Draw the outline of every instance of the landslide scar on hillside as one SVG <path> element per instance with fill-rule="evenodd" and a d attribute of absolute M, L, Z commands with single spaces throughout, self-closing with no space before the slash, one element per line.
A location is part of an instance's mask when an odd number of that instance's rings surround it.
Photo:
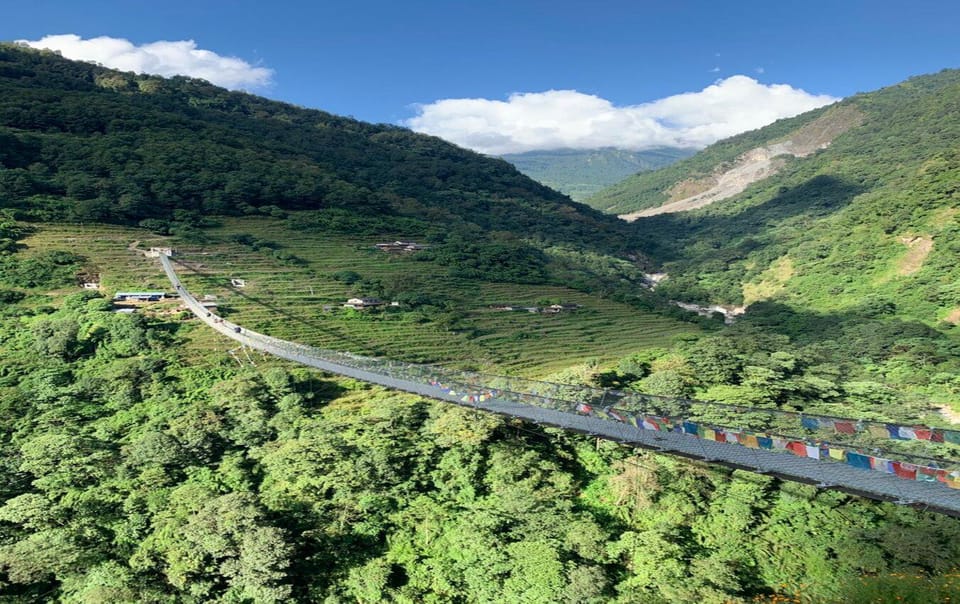
<path fill-rule="evenodd" d="M 829 110 L 820 117 L 796 130 L 784 140 L 750 150 L 742 154 L 728 167 L 719 167 L 709 176 L 697 179 L 688 179 L 677 183 L 668 190 L 669 201 L 661 206 L 618 216 L 624 220 L 629 221 L 660 214 L 693 210 L 734 196 L 742 192 L 749 186 L 779 172 L 786 163 L 785 156 L 804 157 L 829 146 L 836 137 L 863 122 L 864 116 L 860 110 L 850 104 Z"/>
<path fill-rule="evenodd" d="M 904 256 L 898 263 L 897 274 L 901 276 L 905 276 L 913 274 L 920 270 L 925 260 L 933 249 L 934 242 L 930 236 L 914 236 L 912 237 L 903 237 L 899 238 L 900 242 L 907 246 L 908 250 Z"/>

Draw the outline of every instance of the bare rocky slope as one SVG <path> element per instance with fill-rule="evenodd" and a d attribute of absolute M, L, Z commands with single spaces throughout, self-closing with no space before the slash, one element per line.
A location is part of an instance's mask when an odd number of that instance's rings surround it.
<path fill-rule="evenodd" d="M 742 192 L 750 185 L 778 173 L 786 163 L 788 157 L 804 157 L 829 146 L 835 137 L 862 123 L 863 115 L 855 106 L 836 106 L 811 122 L 800 127 L 785 138 L 769 144 L 756 147 L 740 155 L 729 165 L 718 165 L 711 174 L 703 177 L 686 179 L 675 184 L 668 190 L 669 200 L 662 205 L 619 215 L 623 219 L 629 221 L 665 213 L 681 212 L 699 208 L 734 196 Z"/>

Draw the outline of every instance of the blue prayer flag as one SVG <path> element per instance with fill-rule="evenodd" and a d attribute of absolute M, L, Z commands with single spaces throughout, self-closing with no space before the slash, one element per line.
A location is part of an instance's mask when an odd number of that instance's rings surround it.
<path fill-rule="evenodd" d="M 908 440 L 900 435 L 900 427 L 896 425 L 892 424 L 886 424 L 885 426 L 890 436 L 890 438 L 898 440 Z"/>
<path fill-rule="evenodd" d="M 871 466 L 870 456 L 857 453 L 851 451 L 847 451 L 846 458 L 847 465 L 862 469 L 872 469 Z"/>

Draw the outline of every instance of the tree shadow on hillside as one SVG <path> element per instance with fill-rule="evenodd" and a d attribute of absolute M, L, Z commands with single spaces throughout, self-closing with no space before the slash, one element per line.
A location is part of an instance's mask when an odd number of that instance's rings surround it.
<path fill-rule="evenodd" d="M 901 373 L 908 371 L 897 380 L 906 380 L 914 384 L 923 384 L 939 376 L 953 375 L 960 371 L 960 329 L 954 328 L 947 330 L 937 329 L 917 319 L 895 316 L 896 309 L 892 303 L 869 299 L 856 306 L 841 311 L 823 312 L 797 308 L 778 302 L 760 302 L 752 304 L 747 311 L 726 333 L 735 337 L 759 338 L 769 335 L 787 336 L 794 345 L 803 347 L 822 358 L 823 363 L 853 363 L 859 365 L 869 364 L 880 366 L 892 361 Z"/>
<path fill-rule="evenodd" d="M 768 332 L 781 334 L 803 343 L 811 343 L 827 340 L 833 340 L 840 336 L 843 329 L 858 326 L 882 339 L 940 339 L 949 338 L 946 334 L 918 320 L 893 316 L 896 311 L 895 304 L 875 299 L 866 299 L 858 305 L 842 311 L 822 312 L 811 310 L 802 310 L 783 303 L 769 301 L 757 302 L 751 305 L 741 322 Z"/>
<path fill-rule="evenodd" d="M 818 175 L 795 187 L 783 187 L 770 199 L 757 205 L 745 207 L 735 214 L 672 213 L 639 219 L 634 223 L 640 231 L 639 240 L 645 252 L 661 262 L 681 260 L 692 261 L 690 245 L 694 243 L 707 243 L 710 250 L 720 250 L 735 241 L 737 251 L 744 253 L 763 246 L 758 239 L 775 227 L 791 219 L 802 217 L 812 220 L 820 219 L 844 208 L 857 196 L 866 191 L 865 187 L 840 177 L 829 175 Z M 738 197 L 750 197 L 749 189 Z"/>

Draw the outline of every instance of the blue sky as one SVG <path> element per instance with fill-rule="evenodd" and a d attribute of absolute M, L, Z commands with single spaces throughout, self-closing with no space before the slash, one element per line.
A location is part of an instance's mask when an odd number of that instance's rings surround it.
<path fill-rule="evenodd" d="M 763 87 L 779 83 L 810 94 L 810 98 L 794 95 L 777 117 L 860 91 L 869 91 L 914 75 L 960 65 L 960 4 L 950 2 L 866 0 L 813 0 L 802 2 L 633 1 L 447 0 L 262 1 L 174 0 L 35 0 L 20 2 L 6 0 L 2 9 L 0 40 L 39 40 L 51 34 L 75 34 L 84 40 L 100 36 L 127 39 L 135 46 L 156 42 L 194 40 L 196 47 L 270 71 L 269 83 L 239 84 L 258 94 L 369 121 L 399 123 L 440 134 L 473 128 L 476 140 L 492 140 L 531 115 L 508 103 L 511 94 L 577 91 L 578 97 L 520 97 L 527 103 L 546 103 L 561 119 L 569 111 L 592 111 L 601 99 L 618 121 L 652 120 L 668 129 L 691 116 L 658 109 L 656 116 L 625 114 L 618 109 L 641 106 L 686 93 L 695 93 L 737 74 L 756 82 L 752 92 L 744 79 L 716 91 L 731 112 L 742 102 L 748 114 L 790 95 L 764 93 Z M 434 106 L 439 100 L 484 99 L 488 104 Z M 688 124 L 684 134 L 694 146 L 715 134 L 690 135 L 699 124 Z M 545 145 L 569 143 L 566 132 Z M 733 118 L 727 129 L 747 124 Z M 521 135 L 507 133 L 505 141 Z M 725 134 L 723 127 L 709 132 Z"/>

